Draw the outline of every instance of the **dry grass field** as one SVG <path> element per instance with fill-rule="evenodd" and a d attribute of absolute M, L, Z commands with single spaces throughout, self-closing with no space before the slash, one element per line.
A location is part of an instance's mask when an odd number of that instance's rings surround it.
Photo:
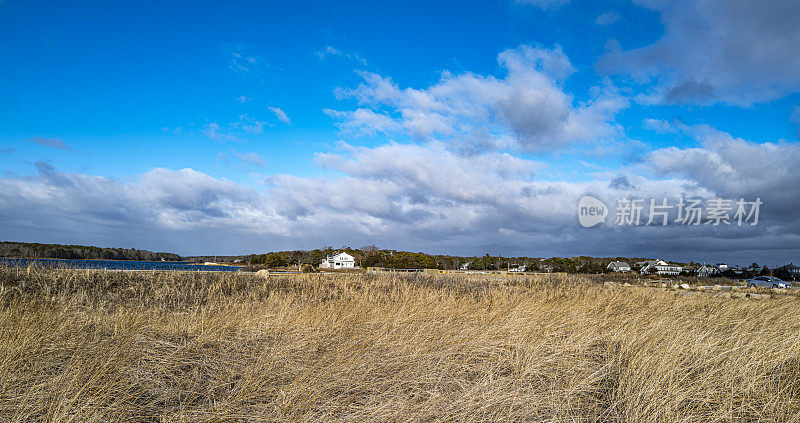
<path fill-rule="evenodd" d="M 260 277 L 245 274 L 141 273 L 0 268 L 0 420 L 17 422 L 350 421 L 502 421 L 635 422 L 800 421 L 800 296 L 779 294 L 765 300 L 726 298 L 709 294 L 684 295 L 659 289 L 608 287 L 578 275 L 499 278 L 487 276 L 295 275 Z"/>

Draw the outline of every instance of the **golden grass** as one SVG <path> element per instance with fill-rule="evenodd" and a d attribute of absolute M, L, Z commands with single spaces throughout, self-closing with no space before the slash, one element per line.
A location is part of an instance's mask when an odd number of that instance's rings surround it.
<path fill-rule="evenodd" d="M 657 289 L 606 287 L 580 276 L 553 276 L 498 278 L 489 276 L 291 275 L 262 278 L 253 275 L 190 273 L 142 273 L 0 268 L 0 419 L 4 421 L 354 421 L 576 421 L 631 422 L 800 421 L 800 296 L 781 295 L 765 300 L 731 299 L 709 294 L 683 295 Z"/>

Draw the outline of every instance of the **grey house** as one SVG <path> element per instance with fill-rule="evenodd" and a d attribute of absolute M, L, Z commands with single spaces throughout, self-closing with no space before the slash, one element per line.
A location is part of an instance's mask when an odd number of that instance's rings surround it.
<path fill-rule="evenodd" d="M 614 261 L 616 262 L 611 262 L 607 267 L 607 269 L 609 269 L 615 272 L 628 272 L 632 270 L 631 266 L 628 263 L 624 262 L 618 262 Z"/>

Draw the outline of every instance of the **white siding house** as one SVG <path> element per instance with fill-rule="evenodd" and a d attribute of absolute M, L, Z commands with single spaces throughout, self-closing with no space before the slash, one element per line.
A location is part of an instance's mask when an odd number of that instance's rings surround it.
<path fill-rule="evenodd" d="M 609 269 L 615 272 L 628 272 L 632 270 L 630 265 L 626 262 L 612 262 L 606 267 Z"/>
<path fill-rule="evenodd" d="M 343 252 L 335 255 L 328 255 L 322 262 L 318 268 L 330 268 L 334 269 L 349 268 L 355 268 L 354 257 L 346 253 Z"/>
<path fill-rule="evenodd" d="M 650 273 L 652 268 L 656 274 L 661 275 L 679 275 L 682 270 L 683 270 L 681 266 L 673 264 L 670 264 L 662 260 L 656 260 L 658 261 L 651 262 L 641 269 L 641 273 L 644 274 Z"/>

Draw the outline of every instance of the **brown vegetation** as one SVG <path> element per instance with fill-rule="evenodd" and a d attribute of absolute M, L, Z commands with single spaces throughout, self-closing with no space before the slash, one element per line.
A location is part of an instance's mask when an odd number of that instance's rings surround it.
<path fill-rule="evenodd" d="M 685 296 L 657 289 L 607 287 L 577 275 L 496 278 L 484 275 L 289 275 L 264 278 L 245 274 L 174 272 L 119 272 L 0 268 L 0 418 L 4 421 L 500 421 L 703 421 L 798 421 L 800 409 L 800 296 L 777 295 L 768 300 L 729 299 L 710 295 Z"/>

